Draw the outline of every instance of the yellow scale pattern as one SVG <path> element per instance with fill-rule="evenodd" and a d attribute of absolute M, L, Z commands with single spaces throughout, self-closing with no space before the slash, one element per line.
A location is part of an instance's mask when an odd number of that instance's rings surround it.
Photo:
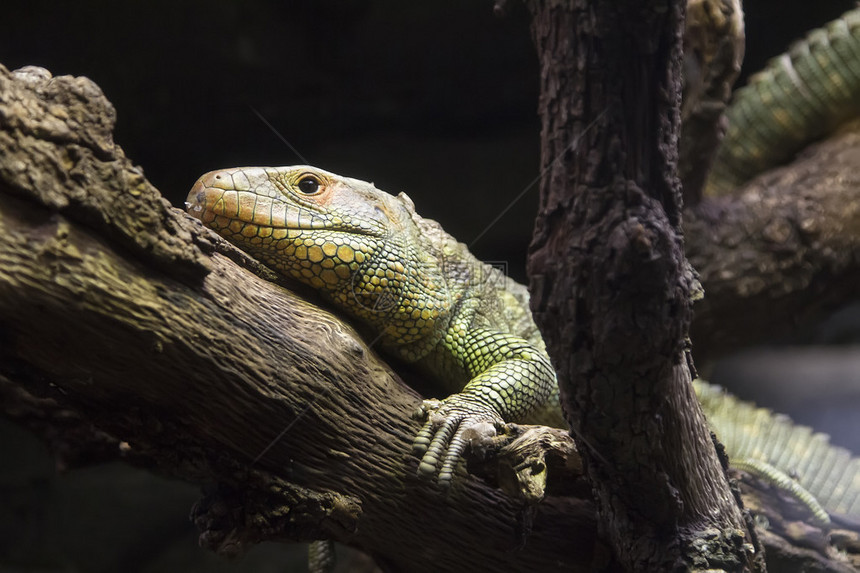
<path fill-rule="evenodd" d="M 437 405 L 416 439 L 414 449 L 422 458 L 418 474 L 430 478 L 438 473 L 441 486 L 450 485 L 454 468 L 466 446 L 464 431 L 480 421 L 500 426 L 504 421 L 520 421 L 537 407 L 553 401 L 556 377 L 542 346 L 514 335 L 499 309 L 510 306 L 511 296 L 475 279 L 489 270 L 435 224 L 419 218 L 406 195 L 393 197 L 364 182 L 345 178 L 308 166 L 278 168 L 239 168 L 212 172 L 201 177 L 188 196 L 188 211 L 209 227 L 279 272 L 316 288 L 334 304 L 376 328 L 383 347 L 406 361 L 415 362 L 440 380 L 440 386 L 454 393 Z M 526 308 L 517 309 L 527 319 L 535 332 Z"/>
<path fill-rule="evenodd" d="M 493 269 L 483 264 L 433 222 L 420 218 L 406 195 L 393 197 L 362 181 L 340 177 L 310 166 L 274 168 L 238 168 L 207 173 L 196 183 L 188 197 L 188 211 L 218 233 L 283 274 L 313 286 L 336 305 L 375 328 L 384 349 L 432 373 L 449 396 L 441 401 L 424 401 L 428 419 L 414 440 L 413 451 L 420 456 L 419 475 L 428 478 L 438 475 L 439 485 L 449 487 L 459 458 L 467 446 L 466 430 L 484 425 L 496 426 L 506 421 L 521 421 L 566 427 L 559 406 L 555 375 L 529 311 L 525 288 L 506 278 L 501 283 L 482 280 Z M 807 505 L 817 520 L 825 523 L 828 512 L 860 517 L 860 461 L 845 450 L 828 445 L 826 437 L 771 413 L 723 394 L 719 389 L 697 380 L 695 387 L 712 428 L 723 441 L 733 464 L 765 477 Z M 798 473 L 796 482 L 786 473 Z"/>
<path fill-rule="evenodd" d="M 425 369 L 437 378 L 441 390 L 452 395 L 441 401 L 425 401 L 426 422 L 413 442 L 413 451 L 422 458 L 417 473 L 427 479 L 438 475 L 440 487 L 450 486 L 458 462 L 467 445 L 467 429 L 497 426 L 506 421 L 523 421 L 565 427 L 559 406 L 555 375 L 528 309 L 526 289 L 506 278 L 501 283 L 481 280 L 491 272 L 435 223 L 420 218 L 406 195 L 393 197 L 364 182 L 345 178 L 309 166 L 274 168 L 239 168 L 206 173 L 195 185 L 188 198 L 188 210 L 209 227 L 280 272 L 316 288 L 333 303 L 374 327 L 386 350 Z M 763 476 L 804 503 L 819 522 L 826 523 L 828 511 L 860 516 L 860 462 L 844 450 L 828 445 L 826 437 L 726 395 L 699 380 L 695 387 L 713 429 L 722 439 L 734 465 Z M 796 482 L 786 473 L 798 473 Z"/>

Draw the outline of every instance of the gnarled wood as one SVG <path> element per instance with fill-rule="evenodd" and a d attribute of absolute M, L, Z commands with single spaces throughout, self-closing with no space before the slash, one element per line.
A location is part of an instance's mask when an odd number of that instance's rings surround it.
<path fill-rule="evenodd" d="M 35 69 L 14 76 L 0 66 L 0 393 L 7 416 L 37 422 L 46 433 L 74 426 L 75 434 L 60 437 L 54 442 L 79 445 L 79 451 L 64 454 L 72 464 L 113 457 L 199 483 L 217 481 L 225 487 L 194 512 L 210 546 L 229 554 L 262 539 L 294 540 L 328 536 L 364 549 L 390 570 L 433 571 L 447 568 L 565 570 L 583 571 L 616 566 L 597 537 L 594 507 L 584 488 L 546 486 L 551 495 L 536 508 L 477 478 L 459 474 L 454 491 L 446 498 L 414 477 L 416 461 L 408 451 L 418 424 L 408 416 L 419 399 L 344 321 L 280 286 L 276 276 L 169 206 L 112 141 L 113 110 L 96 86 L 84 78 L 53 78 Z M 550 456 L 565 456 L 572 444 L 560 439 Z M 240 546 L 225 544 L 225 530 Z"/>
<path fill-rule="evenodd" d="M 687 236 L 687 253 L 705 288 L 705 299 L 696 303 L 692 334 L 697 359 L 716 357 L 787 330 L 807 324 L 848 301 L 857 300 L 860 281 L 860 173 L 860 121 L 855 121 L 831 138 L 808 149 L 791 165 L 766 173 L 747 184 L 733 198 L 709 198 L 685 214 L 684 229 Z"/>
<path fill-rule="evenodd" d="M 261 528 L 258 522 L 282 523 L 286 512 L 304 525 L 293 533 L 298 540 L 325 535 L 364 549 L 391 570 L 429 571 L 448 570 L 590 570 L 593 561 L 608 561 L 596 538 L 592 501 L 567 497 L 544 501 L 537 513 L 496 488 L 462 474 L 447 497 L 416 477 L 417 460 L 409 453 L 420 424 L 409 416 L 420 400 L 345 322 L 248 270 L 266 271 L 236 255 L 240 266 L 220 253 L 233 251 L 195 221 L 167 204 L 109 139 L 110 126 L 95 147 L 87 138 L 113 111 L 95 86 L 84 78 L 15 77 L 0 68 L 0 147 L 3 159 L 0 172 L 0 374 L 32 393 L 43 393 L 67 405 L 124 444 L 118 455 L 192 481 L 221 481 L 232 491 L 245 489 L 244 499 L 284 503 L 260 517 L 259 502 L 249 503 L 247 532 L 236 532 L 230 539 L 283 538 L 284 532 Z M 232 493 L 223 501 L 207 502 L 197 521 L 217 528 L 204 534 L 208 543 L 233 554 L 238 548 L 223 544 L 220 514 L 237 499 Z M 272 475 L 268 483 L 257 472 Z"/>
<path fill-rule="evenodd" d="M 528 2 L 534 18 L 533 32 L 541 63 L 542 177 L 540 206 L 529 257 L 532 308 L 556 370 L 565 416 L 575 435 L 596 496 L 601 528 L 627 571 L 693 569 L 761 570 L 763 558 L 734 500 L 691 385 L 692 367 L 685 349 L 696 283 L 684 257 L 680 231 L 681 195 L 677 173 L 681 52 L 685 2 L 592 3 L 574 0 L 569 2 Z"/>
<path fill-rule="evenodd" d="M 740 71 L 745 47 L 742 6 L 740 0 L 688 0 L 687 5 L 684 44 L 683 102 L 681 109 L 681 128 L 678 167 L 685 205 L 696 205 L 701 199 L 705 179 L 726 129 L 724 113 L 731 95 L 733 85 Z"/>

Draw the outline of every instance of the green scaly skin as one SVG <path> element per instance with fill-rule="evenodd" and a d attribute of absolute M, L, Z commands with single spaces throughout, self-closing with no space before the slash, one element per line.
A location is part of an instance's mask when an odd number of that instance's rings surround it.
<path fill-rule="evenodd" d="M 434 222 L 419 217 L 407 195 L 392 196 L 363 181 L 345 178 L 308 166 L 278 168 L 240 168 L 207 173 L 196 183 L 188 198 L 189 212 L 232 242 L 281 273 L 318 289 L 330 302 L 373 327 L 384 350 L 427 371 L 441 383 L 441 388 L 450 396 L 439 402 L 424 402 L 428 420 L 414 441 L 414 451 L 422 456 L 418 475 L 430 478 L 437 474 L 440 486 L 449 487 L 454 469 L 467 444 L 464 433 L 478 424 L 503 425 L 505 421 L 547 421 L 562 424 L 559 414 L 541 418 L 556 389 L 556 377 L 528 309 L 526 289 L 478 260 Z"/>
<path fill-rule="evenodd" d="M 705 186 L 705 194 L 720 195 L 730 193 L 757 175 L 786 162 L 809 143 L 831 132 L 841 123 L 860 114 L 860 8 L 848 12 L 824 27 L 810 32 L 805 39 L 797 42 L 785 53 L 771 60 L 765 69 L 751 77 L 748 84 L 735 92 L 731 106 L 727 111 L 728 129 L 716 155 Z"/>
<path fill-rule="evenodd" d="M 426 479 L 437 475 L 440 486 L 450 487 L 452 473 L 467 444 L 464 434 L 469 428 L 520 421 L 566 427 L 558 403 L 556 378 L 529 310 L 527 289 L 480 262 L 436 223 L 417 216 L 411 201 L 404 194 L 394 197 L 365 182 L 338 176 L 309 166 L 271 168 L 238 168 L 210 172 L 199 179 L 188 196 L 188 211 L 212 229 L 279 272 L 316 288 L 334 304 L 375 328 L 384 350 L 422 367 L 438 381 L 440 390 L 450 395 L 440 402 L 424 401 L 428 419 L 414 441 L 414 451 L 422 457 L 417 473 Z M 727 454 L 745 468 L 765 477 L 806 504 L 817 521 L 825 522 L 828 510 L 860 519 L 860 462 L 843 449 L 830 446 L 824 436 L 788 423 L 784 418 L 742 402 L 699 380 L 694 385 L 716 435 L 726 437 Z M 796 488 L 786 474 L 799 473 Z"/>
<path fill-rule="evenodd" d="M 788 417 L 740 400 L 722 391 L 720 387 L 696 380 L 694 385 L 709 424 L 724 446 L 732 466 L 762 478 L 786 492 L 805 505 L 819 524 L 829 523 L 829 514 L 848 518 L 856 527 L 860 517 L 860 458 L 854 457 L 847 449 L 830 445 L 827 434 L 817 433 L 807 427 L 793 424 Z"/>

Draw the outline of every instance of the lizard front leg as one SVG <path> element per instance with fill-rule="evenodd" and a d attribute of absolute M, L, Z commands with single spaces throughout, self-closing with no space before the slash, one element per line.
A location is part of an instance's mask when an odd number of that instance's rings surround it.
<path fill-rule="evenodd" d="M 413 443 L 413 452 L 422 458 L 418 468 L 418 476 L 430 480 L 438 473 L 438 485 L 444 489 L 450 487 L 454 470 L 468 443 L 468 430 L 488 431 L 488 426 L 499 428 L 507 421 L 519 420 L 548 401 L 556 388 L 556 377 L 546 354 L 524 339 L 489 329 L 478 328 L 467 331 L 464 336 L 449 336 L 442 342 L 464 366 L 471 379 L 460 392 L 438 402 L 425 402 L 425 410 L 431 410 L 426 422 Z"/>

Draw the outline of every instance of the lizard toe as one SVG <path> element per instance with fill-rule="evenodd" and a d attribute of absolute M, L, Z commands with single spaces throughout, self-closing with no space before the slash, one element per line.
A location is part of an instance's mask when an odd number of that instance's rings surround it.
<path fill-rule="evenodd" d="M 475 435 L 483 435 L 488 427 L 494 432 L 494 428 L 504 424 L 502 418 L 492 407 L 473 398 L 460 395 L 455 395 L 444 401 L 433 411 L 413 442 L 413 452 L 421 458 L 417 472 L 420 478 L 429 480 L 438 476 L 438 485 L 443 489 L 448 489 L 452 482 L 455 469 L 471 442 L 470 437 L 476 428 L 483 428 Z"/>
<path fill-rule="evenodd" d="M 435 476 L 438 469 L 440 461 L 447 450 L 452 437 L 460 422 L 460 419 L 456 417 L 448 417 L 437 428 L 433 429 L 434 424 L 434 420 L 429 420 L 416 440 L 416 443 L 426 430 L 433 436 L 418 466 L 418 476 L 425 479 L 431 479 Z M 413 449 L 415 449 L 417 444 L 413 444 Z"/>
<path fill-rule="evenodd" d="M 472 426 L 461 422 L 457 430 L 451 439 L 449 444 L 439 471 L 438 482 L 439 486 L 443 489 L 449 489 L 453 478 L 453 473 L 469 442 L 466 438 L 466 433 Z"/>

